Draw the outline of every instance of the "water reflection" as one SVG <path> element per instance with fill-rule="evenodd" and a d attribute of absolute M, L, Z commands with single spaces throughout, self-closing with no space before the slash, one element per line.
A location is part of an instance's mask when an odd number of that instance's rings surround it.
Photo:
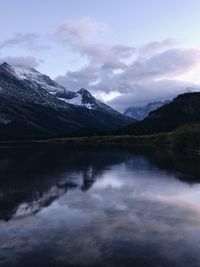
<path fill-rule="evenodd" d="M 145 266 L 199 266 L 200 262 L 199 250 L 200 226 L 200 165 L 198 156 L 175 153 L 168 151 L 156 151 L 149 149 L 84 148 L 58 146 L 40 147 L 41 148 L 5 149 L 1 149 L 0 158 L 0 266 Z"/>
<path fill-rule="evenodd" d="M 126 157 L 125 153 L 113 156 L 113 152 L 109 150 L 105 151 L 100 150 L 96 151 L 86 149 L 68 148 L 49 146 L 51 147 L 43 147 L 42 149 L 34 148 L 29 148 L 18 150 L 9 149 L 1 150 L 0 159 L 0 173 L 1 177 L 0 182 L 0 219 L 8 220 L 13 217 L 26 215 L 37 212 L 43 207 L 50 205 L 55 199 L 64 194 L 71 189 L 78 188 L 84 191 L 87 191 L 104 169 L 113 164 L 117 164 L 122 161 Z"/>

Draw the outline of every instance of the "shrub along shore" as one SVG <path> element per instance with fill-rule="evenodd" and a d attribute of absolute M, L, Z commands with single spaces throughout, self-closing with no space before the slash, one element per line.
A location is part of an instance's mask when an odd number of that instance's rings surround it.
<path fill-rule="evenodd" d="M 52 139 L 43 140 L 25 141 L 16 142 L 12 141 L 2 142 L 0 143 L 3 147 L 4 145 L 21 144 L 66 144 L 73 145 L 102 146 L 107 145 L 107 146 L 111 145 L 130 146 L 138 145 L 143 146 L 151 146 L 166 147 L 175 149 L 192 150 L 200 151 L 200 124 L 195 124 L 191 125 L 187 125 L 180 127 L 175 130 L 171 132 L 165 133 L 161 133 L 149 135 L 142 135 L 138 136 L 132 135 L 113 135 L 91 136 L 75 137 L 71 137 Z"/>

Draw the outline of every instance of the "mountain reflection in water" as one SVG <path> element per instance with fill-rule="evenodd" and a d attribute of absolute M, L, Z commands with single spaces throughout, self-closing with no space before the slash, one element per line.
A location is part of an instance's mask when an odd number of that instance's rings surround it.
<path fill-rule="evenodd" d="M 131 149 L 105 148 L 72 147 L 51 145 L 42 147 L 6 148 L 0 150 L 0 266 L 134 266 L 196 266 L 200 264 L 199 244 L 200 232 L 200 161 L 198 155 L 190 155 L 168 151 L 139 148 Z"/>

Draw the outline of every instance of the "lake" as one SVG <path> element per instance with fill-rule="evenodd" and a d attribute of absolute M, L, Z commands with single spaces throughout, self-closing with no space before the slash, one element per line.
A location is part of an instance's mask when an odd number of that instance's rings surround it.
<path fill-rule="evenodd" d="M 0 266 L 12 267 L 69 266 L 121 267 L 126 266 L 147 267 L 189 267 L 200 266 L 200 155 L 174 152 L 167 150 L 156 150 L 152 148 L 122 148 L 112 147 L 108 148 L 72 147 L 61 145 L 44 146 L 5 148 L 0 148 Z"/>

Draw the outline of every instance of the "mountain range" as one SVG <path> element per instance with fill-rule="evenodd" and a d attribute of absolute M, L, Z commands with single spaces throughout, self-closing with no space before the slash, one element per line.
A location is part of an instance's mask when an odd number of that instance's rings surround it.
<path fill-rule="evenodd" d="M 88 135 L 93 133 L 115 129 L 135 122 L 136 121 L 120 113 L 93 97 L 86 89 L 82 89 L 76 92 L 71 91 L 60 85 L 45 75 L 30 67 L 24 66 L 11 66 L 6 63 L 0 64 L 0 140 L 21 140 L 60 137 L 87 133 Z"/>
<path fill-rule="evenodd" d="M 96 134 L 120 134 L 143 135 L 171 131 L 180 126 L 187 124 L 200 122 L 200 92 L 190 92 L 179 95 L 171 101 L 155 102 L 151 102 L 145 106 L 129 108 L 122 114 L 95 98 L 90 92 L 83 88 L 75 92 L 68 89 L 60 85 L 49 77 L 39 72 L 33 68 L 25 66 L 12 66 L 6 63 L 0 64 L 0 141 L 9 140 L 28 140 L 57 138 L 71 136 L 88 136 Z"/>
<path fill-rule="evenodd" d="M 169 132 L 179 127 L 187 124 L 191 124 L 200 123 L 200 92 L 194 92 L 192 93 L 186 93 L 179 95 L 170 102 L 155 110 L 150 112 L 149 116 L 142 121 L 131 124 L 120 129 L 117 133 L 125 134 L 142 135 L 146 135 L 163 132 Z"/>
<path fill-rule="evenodd" d="M 136 120 L 140 121 L 147 117 L 151 111 L 153 111 L 166 104 L 170 102 L 169 100 L 164 100 L 166 101 L 159 101 L 151 102 L 143 106 L 136 106 L 127 108 L 124 113 L 125 116 L 128 116 Z"/>

